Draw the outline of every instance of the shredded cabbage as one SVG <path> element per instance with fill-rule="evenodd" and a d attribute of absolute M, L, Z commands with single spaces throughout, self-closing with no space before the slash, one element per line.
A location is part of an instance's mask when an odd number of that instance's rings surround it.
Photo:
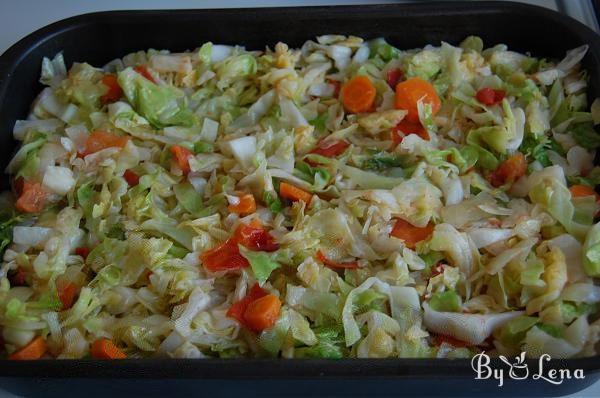
<path fill-rule="evenodd" d="M 323 35 L 295 49 L 281 42 L 260 51 L 208 42 L 189 52 L 137 51 L 98 68 L 83 62 L 66 66 L 63 54 L 41 60 L 41 91 L 25 120 L 15 121 L 13 136 L 22 143 L 5 170 L 12 177 L 12 192 L 3 193 L 0 220 L 0 326 L 7 356 L 41 336 L 48 348 L 42 358 L 81 358 L 98 355 L 92 346 L 97 339 L 108 339 L 127 357 L 207 358 L 256 357 L 311 358 L 465 358 L 494 346 L 494 355 L 513 355 L 524 349 L 529 356 L 577 357 L 594 355 L 599 337 L 596 319 L 600 301 L 600 224 L 596 216 L 600 208 L 594 189 L 600 181 L 600 168 L 593 166 L 599 144 L 600 100 L 587 104 L 588 75 L 580 66 L 589 48 L 585 45 L 567 52 L 563 61 L 542 59 L 509 50 L 504 44 L 491 47 L 472 35 L 456 46 L 446 42 L 403 51 L 382 38 L 367 41 L 355 36 Z M 352 80 L 371 83 L 367 104 L 354 113 Z M 395 91 L 398 82 L 427 86 L 427 93 Z"/>

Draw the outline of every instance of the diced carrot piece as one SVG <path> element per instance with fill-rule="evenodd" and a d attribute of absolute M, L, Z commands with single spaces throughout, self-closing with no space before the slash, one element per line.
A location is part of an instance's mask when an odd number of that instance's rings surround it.
<path fill-rule="evenodd" d="M 78 287 L 72 282 L 57 282 L 57 289 L 59 298 L 62 304 L 62 310 L 70 309 L 73 304 L 76 296 L 78 292 Z"/>
<path fill-rule="evenodd" d="M 96 359 L 124 359 L 128 357 L 110 340 L 105 338 L 102 338 L 97 340 L 92 343 L 90 351 L 92 357 Z"/>
<path fill-rule="evenodd" d="M 126 145 L 130 138 L 125 136 L 119 136 L 115 134 L 110 133 L 98 130 L 91 133 L 86 142 L 83 157 L 88 155 L 108 148 L 115 147 L 122 148 Z"/>
<path fill-rule="evenodd" d="M 507 183 L 513 183 L 522 176 L 526 174 L 527 168 L 527 162 L 524 155 L 518 152 L 508 158 L 499 165 L 498 168 L 491 173 L 489 178 L 491 184 L 495 187 L 499 187 Z"/>
<path fill-rule="evenodd" d="M 24 181 L 22 192 L 15 204 L 16 209 L 22 212 L 29 213 L 39 213 L 44 209 L 46 201 L 47 193 L 40 183 Z"/>
<path fill-rule="evenodd" d="M 572 197 L 576 197 L 595 196 L 597 201 L 600 200 L 600 195 L 592 188 L 588 186 L 584 185 L 574 185 L 569 188 Z"/>
<path fill-rule="evenodd" d="M 304 201 L 308 207 L 312 198 L 312 194 L 290 184 L 285 182 L 280 182 L 280 191 L 279 193 L 282 198 L 288 199 L 294 201 Z"/>
<path fill-rule="evenodd" d="M 391 235 L 395 237 L 404 241 L 406 247 L 413 249 L 415 248 L 417 243 L 424 240 L 429 238 L 433 232 L 434 227 L 431 223 L 426 226 L 421 228 L 417 227 L 402 219 L 397 219 L 395 224 L 392 230 Z"/>
<path fill-rule="evenodd" d="M 347 262 L 341 263 L 333 261 L 328 259 L 320 249 L 316 254 L 318 260 L 322 262 L 325 266 L 336 269 L 355 269 L 359 268 L 359 265 L 357 261 Z"/>
<path fill-rule="evenodd" d="M 395 89 L 396 93 L 395 100 L 395 109 L 404 109 L 408 111 L 406 118 L 411 122 L 418 122 L 419 120 L 417 104 L 420 100 L 425 104 L 430 104 L 433 115 L 437 114 L 441 107 L 441 102 L 434 87 L 427 81 L 417 77 L 413 77 L 405 81 L 398 83 Z"/>
<path fill-rule="evenodd" d="M 113 74 L 104 75 L 101 81 L 107 87 L 107 91 L 101 98 L 102 103 L 106 104 L 115 102 L 119 100 L 123 95 L 123 91 L 120 86 L 118 82 L 117 76 Z"/>
<path fill-rule="evenodd" d="M 269 294 L 250 303 L 244 313 L 244 320 L 247 327 L 255 332 L 259 332 L 272 327 L 279 317 L 281 306 L 281 302 L 278 297 L 271 294 Z"/>
<path fill-rule="evenodd" d="M 47 346 L 45 340 L 41 336 L 37 336 L 31 341 L 26 345 L 20 349 L 9 356 L 9 359 L 14 360 L 36 360 L 40 358 L 45 354 L 47 350 Z"/>
<path fill-rule="evenodd" d="M 170 147 L 170 151 L 175 158 L 179 167 L 183 172 L 184 174 L 188 174 L 190 172 L 189 159 L 194 154 L 190 150 L 184 147 L 178 145 L 174 145 Z"/>
<path fill-rule="evenodd" d="M 352 113 L 360 113 L 370 111 L 373 105 L 376 95 L 376 90 L 370 79 L 367 76 L 361 75 L 355 77 L 349 81 L 341 88 L 342 102 L 346 110 Z"/>
<path fill-rule="evenodd" d="M 229 211 L 241 215 L 247 215 L 256 212 L 256 203 L 253 194 L 245 194 L 240 196 L 239 197 L 239 203 L 235 205 L 230 204 L 228 207 Z"/>
<path fill-rule="evenodd" d="M 127 181 L 128 185 L 132 187 L 137 185 L 139 184 L 140 176 L 136 173 L 129 169 L 126 169 L 123 176 L 126 181 Z"/>
<path fill-rule="evenodd" d="M 256 282 L 244 298 L 234 303 L 227 312 L 226 315 L 237 320 L 245 326 L 244 314 L 249 304 L 258 299 L 267 295 L 268 294 L 267 290 L 262 289 Z"/>
<path fill-rule="evenodd" d="M 262 229 L 263 225 L 260 219 L 261 218 L 254 218 L 250 221 L 249 226 L 251 227 L 259 229 Z"/>

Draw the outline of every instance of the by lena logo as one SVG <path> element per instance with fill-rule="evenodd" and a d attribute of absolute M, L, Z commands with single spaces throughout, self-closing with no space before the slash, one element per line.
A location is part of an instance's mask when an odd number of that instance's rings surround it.
<path fill-rule="evenodd" d="M 525 352 L 522 353 L 516 357 L 514 362 L 512 363 L 504 356 L 500 354 L 499 359 L 509 367 L 508 378 L 515 380 L 524 380 L 530 378 L 534 380 L 542 380 L 557 385 L 562 384 L 564 380 L 577 379 L 584 379 L 585 377 L 582 369 L 576 369 L 572 371 L 569 369 L 561 369 L 547 368 L 546 363 L 552 359 L 549 354 L 543 354 L 538 358 L 537 369 L 530 370 L 525 360 Z M 481 380 L 494 379 L 498 381 L 498 386 L 503 387 L 505 378 L 505 370 L 502 368 L 495 369 L 490 366 L 491 358 L 484 352 L 476 354 L 472 359 L 471 364 L 472 368 L 476 374 L 475 380 Z"/>

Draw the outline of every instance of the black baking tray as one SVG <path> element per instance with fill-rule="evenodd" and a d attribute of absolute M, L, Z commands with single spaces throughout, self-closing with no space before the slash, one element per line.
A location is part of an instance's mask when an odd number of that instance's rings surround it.
<path fill-rule="evenodd" d="M 75 61 L 85 61 L 98 66 L 133 51 L 151 48 L 178 51 L 195 48 L 205 41 L 227 44 L 241 44 L 250 49 L 262 49 L 281 40 L 294 47 L 318 35 L 331 33 L 360 36 L 368 39 L 382 36 L 401 50 L 445 41 L 456 44 L 469 34 L 482 36 L 486 45 L 504 43 L 514 50 L 552 58 L 562 58 L 567 50 L 586 43 L 591 47 L 582 64 L 590 73 L 589 99 L 600 97 L 600 37 L 587 27 L 571 18 L 543 8 L 511 2 L 422 2 L 417 4 L 249 9 L 124 11 L 93 13 L 62 20 L 32 33 L 7 50 L 0 59 L 0 167 L 5 168 L 16 146 L 11 133 L 15 120 L 25 118 L 32 101 L 42 88 L 38 81 L 42 57 L 63 51 L 68 65 Z M 469 360 L 426 359 L 344 360 L 220 360 L 151 359 L 118 361 L 76 360 L 21 362 L 0 360 L 0 386 L 20 395 L 83 395 L 87 396 L 128 395 L 162 396 L 175 394 L 220 396 L 234 394 L 270 396 L 302 396 L 318 394 L 330 396 L 398 395 L 515 396 L 530 395 L 557 396 L 583 389 L 600 378 L 600 356 L 562 361 L 554 360 L 544 364 L 545 369 L 582 369 L 586 377 L 582 380 L 571 379 L 557 385 L 540 380 L 516 381 L 506 379 L 502 388 L 496 380 L 476 380 Z M 538 360 L 528 361 L 531 373 L 538 368 Z M 8 188 L 8 177 L 0 180 L 0 188 Z M 491 366 L 501 369 L 503 365 L 495 360 Z"/>

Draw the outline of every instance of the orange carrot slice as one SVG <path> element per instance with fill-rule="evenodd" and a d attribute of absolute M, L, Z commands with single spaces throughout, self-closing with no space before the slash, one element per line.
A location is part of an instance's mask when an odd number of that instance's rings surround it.
<path fill-rule="evenodd" d="M 294 201 L 304 201 L 308 205 L 312 198 L 312 194 L 301 189 L 295 186 L 285 182 L 281 182 L 280 185 L 280 193 L 279 191 L 281 197 L 287 199 Z"/>
<path fill-rule="evenodd" d="M 346 83 L 341 89 L 342 103 L 346 110 L 352 113 L 359 113 L 366 112 L 372 109 L 376 95 L 376 90 L 373 84 L 367 76 L 360 75 L 355 77 Z"/>
<path fill-rule="evenodd" d="M 92 345 L 90 351 L 92 357 L 98 359 L 125 359 L 126 356 L 111 340 L 104 338 L 96 340 Z"/>
<path fill-rule="evenodd" d="M 234 205 L 230 204 L 228 207 L 229 211 L 241 215 L 247 215 L 256 212 L 256 203 L 253 194 L 244 194 L 239 197 L 239 203 Z"/>
<path fill-rule="evenodd" d="M 426 239 L 433 233 L 434 227 L 432 224 L 429 224 L 423 228 L 417 227 L 402 219 L 397 219 L 392 231 L 391 234 L 393 236 L 404 241 L 405 245 L 409 248 L 414 249 L 417 243 Z"/>
<path fill-rule="evenodd" d="M 9 356 L 9 359 L 14 360 L 35 360 L 41 358 L 45 354 L 47 350 L 47 346 L 45 340 L 40 336 L 36 337 L 26 345 L 20 349 Z"/>
<path fill-rule="evenodd" d="M 276 296 L 269 294 L 250 303 L 244 313 L 244 320 L 247 327 L 253 331 L 258 332 L 272 327 L 275 323 L 279 315 L 281 307 L 281 301 Z"/>
<path fill-rule="evenodd" d="M 413 77 L 405 81 L 398 83 L 396 87 L 395 104 L 395 109 L 404 109 L 408 111 L 406 118 L 411 122 L 419 122 L 418 110 L 417 105 L 419 101 L 431 105 L 432 113 L 434 115 L 438 113 L 441 107 L 441 102 L 434 87 L 427 81 L 417 77 Z"/>

